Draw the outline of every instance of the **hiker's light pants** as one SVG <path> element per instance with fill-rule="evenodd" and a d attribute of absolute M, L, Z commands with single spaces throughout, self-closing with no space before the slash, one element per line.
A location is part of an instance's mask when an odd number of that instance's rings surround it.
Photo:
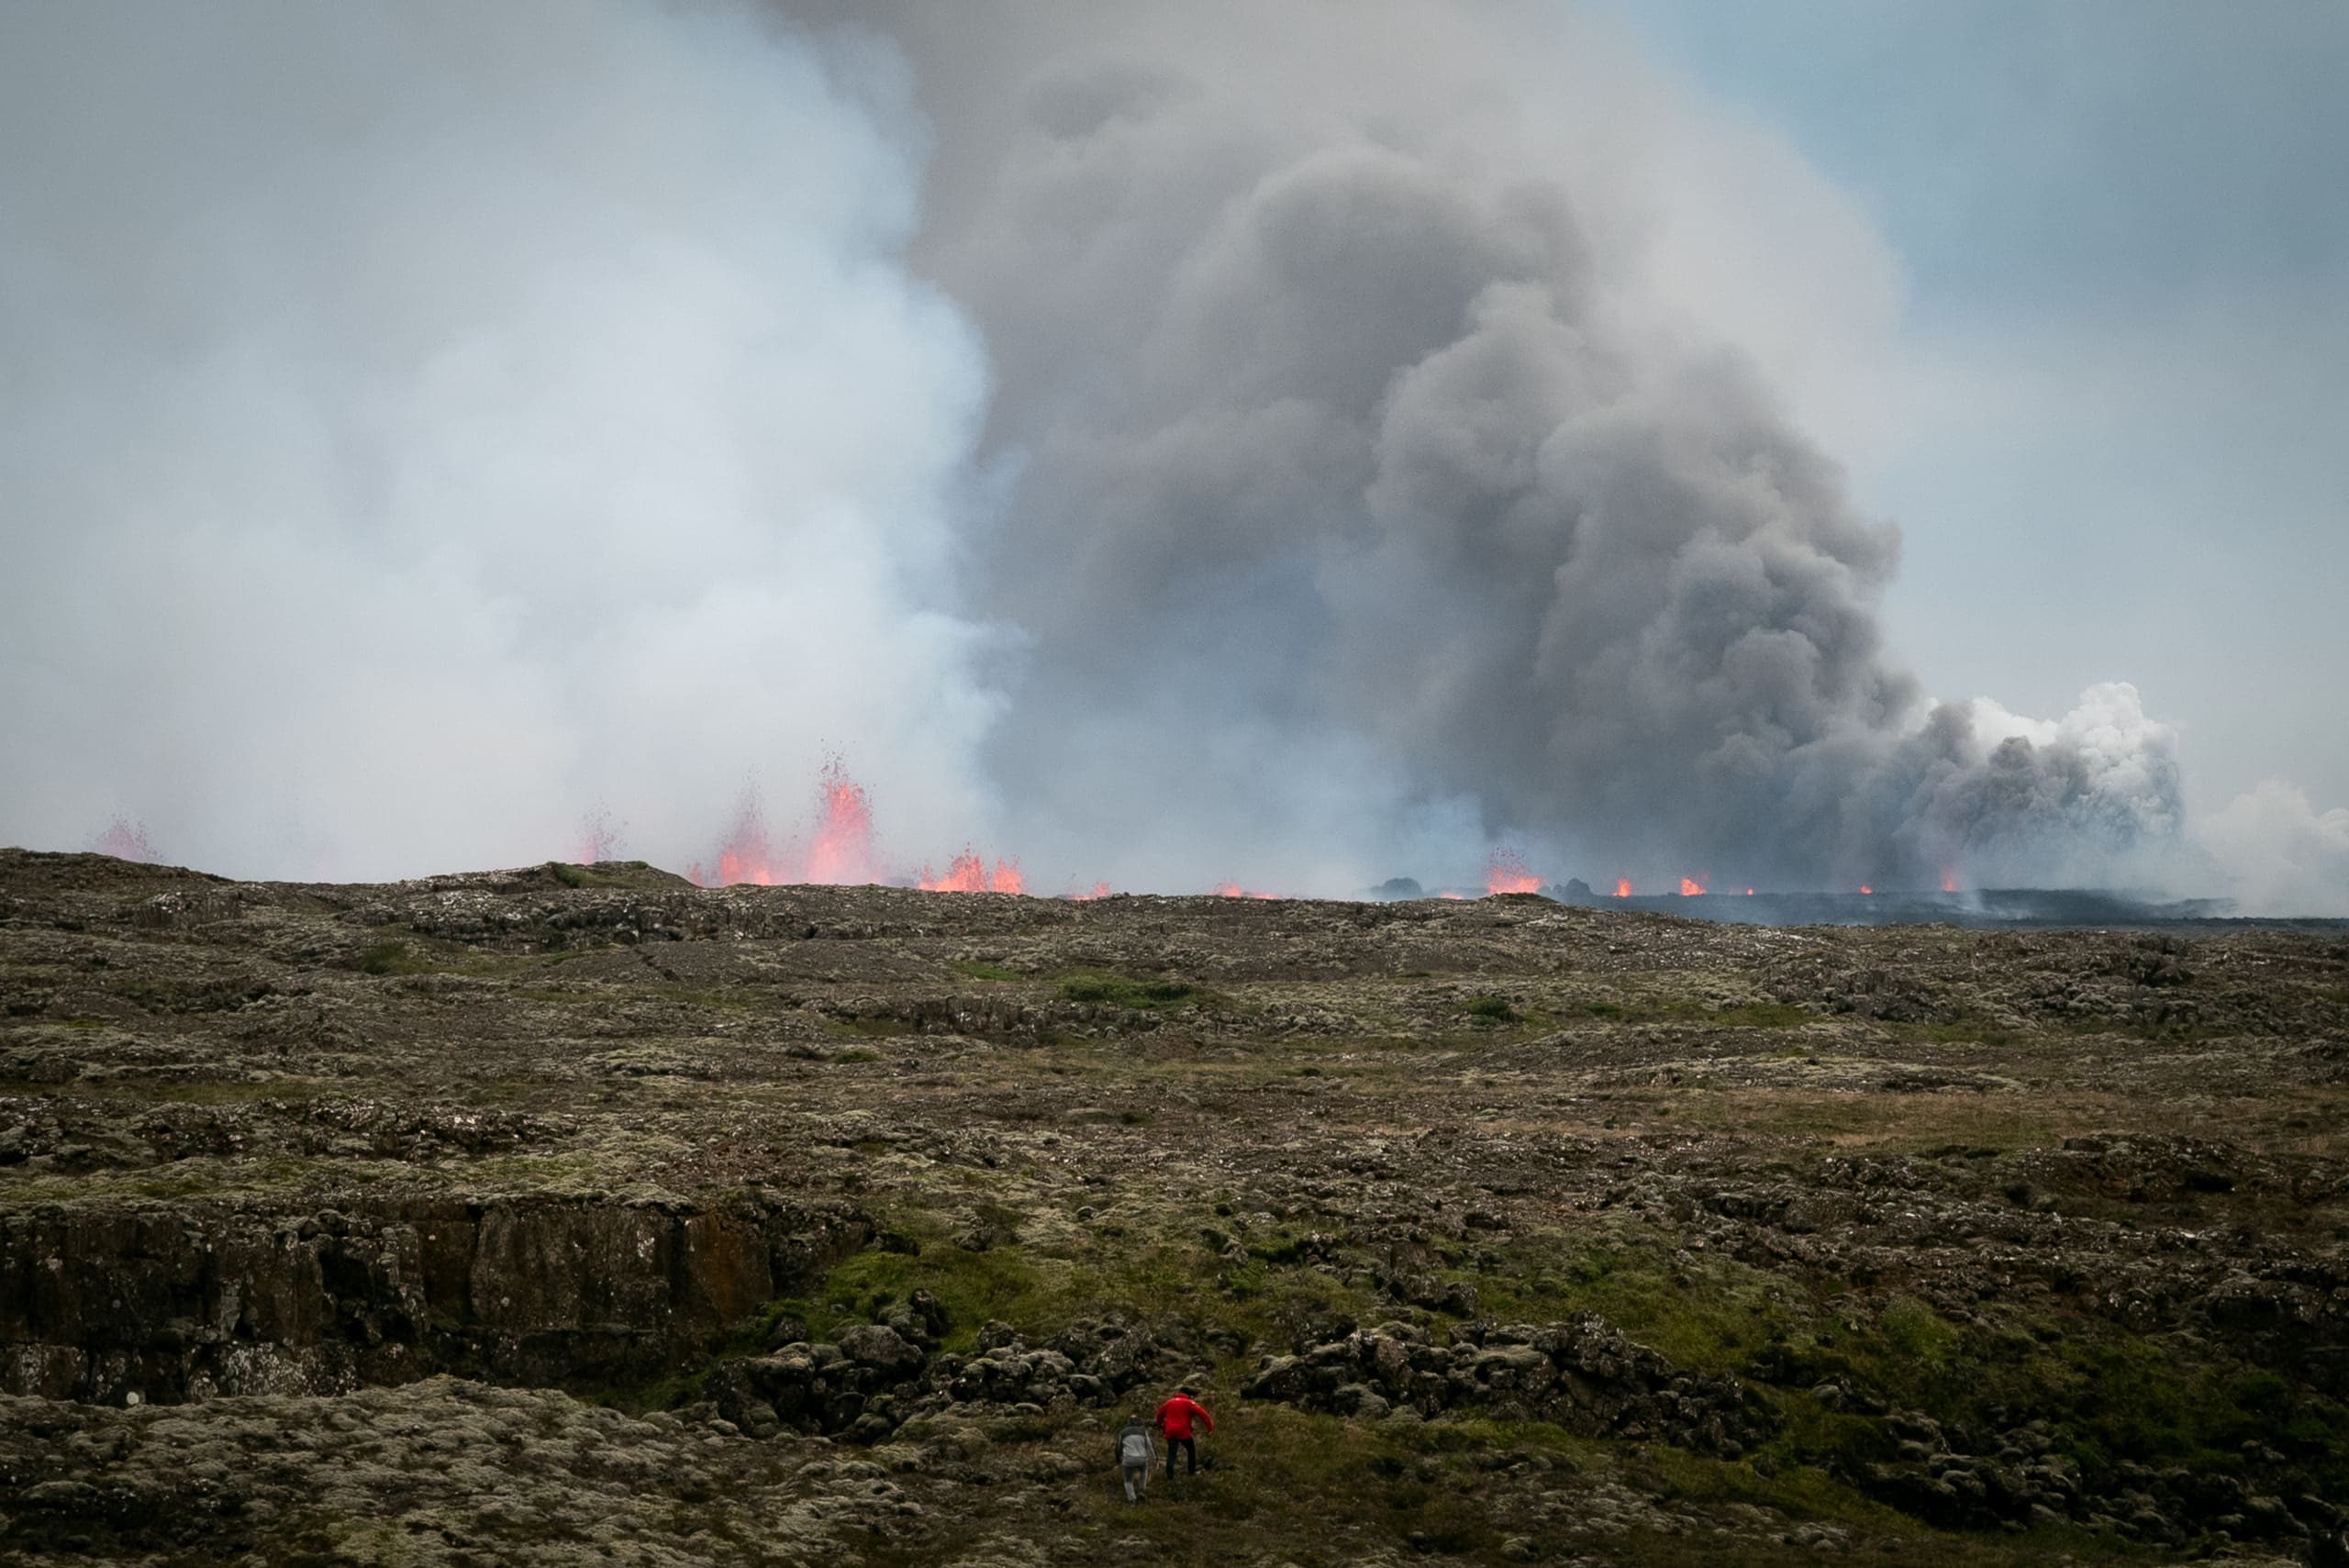
<path fill-rule="evenodd" d="M 1138 1501 L 1146 1489 L 1151 1472 L 1151 1467 L 1148 1463 L 1122 1466 L 1126 1494 L 1130 1501 Z"/>

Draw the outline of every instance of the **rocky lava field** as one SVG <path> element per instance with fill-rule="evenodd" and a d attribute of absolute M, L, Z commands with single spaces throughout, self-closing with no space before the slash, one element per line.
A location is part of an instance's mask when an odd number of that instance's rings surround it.
<path fill-rule="evenodd" d="M 105 859 L 0 851 L 0 1562 L 500 1563 L 1253 1564 L 2338 1562 L 2349 1473 L 2349 939 L 2316 933 L 1766 928 L 1566 906 L 1532 895 L 1390 905 L 1125 896 L 1087 903 L 872 888 L 696 888 L 642 865 L 551 866 L 375 886 L 252 884 Z M 1128 1505 L 1112 1469 L 1111 1433 L 1186 1380 L 1217 1415 L 1202 1473 Z"/>

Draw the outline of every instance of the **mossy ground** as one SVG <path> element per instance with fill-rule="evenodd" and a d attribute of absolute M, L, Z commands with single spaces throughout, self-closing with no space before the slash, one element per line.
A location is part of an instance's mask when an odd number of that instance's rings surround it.
<path fill-rule="evenodd" d="M 995 1319 L 1040 1342 L 1080 1318 L 1143 1323 L 1204 1381 L 1222 1422 L 1197 1492 L 1130 1511 L 1109 1488 L 1106 1410 L 1060 1410 L 1003 1422 L 916 1532 L 856 1537 L 867 1561 L 933 1562 L 1022 1531 L 1051 1562 L 1140 1553 L 1174 1562 L 1515 1561 L 1507 1546 L 1603 1562 L 1817 1561 L 1800 1529 L 1831 1527 L 1887 1561 L 1966 1564 L 2218 1551 L 2204 1524 L 2168 1540 L 2076 1522 L 2014 1533 L 1938 1530 L 1863 1485 L 1887 1443 L 1883 1423 L 1812 1392 L 1830 1384 L 1993 1442 L 2035 1420 L 2054 1452 L 2120 1497 L 2134 1467 L 2239 1477 L 2252 1493 L 2346 1497 L 2341 1286 L 2349 1285 L 2349 942 L 2256 930 L 2182 942 L 2132 932 L 1766 931 L 1515 901 L 1387 906 L 1126 898 L 1083 905 L 863 889 L 696 891 L 638 868 L 546 868 L 389 888 L 246 888 L 152 869 L 84 876 L 72 860 L 0 855 L 11 917 L 0 929 L 0 1212 L 309 1214 L 391 1194 L 718 1206 L 751 1187 L 857 1205 L 889 1240 L 799 1280 L 652 1379 L 603 1393 L 626 1410 L 691 1407 L 717 1358 L 754 1354 L 786 1313 L 822 1336 L 926 1290 L 945 1307 L 951 1352 Z M 1743 1379 L 1777 1417 L 1776 1435 L 1733 1460 L 1456 1413 L 1421 1425 L 1350 1420 L 1236 1397 L 1259 1356 L 1394 1318 L 1438 1337 L 1472 1319 L 1564 1320 L 1598 1313 L 1680 1365 Z"/>

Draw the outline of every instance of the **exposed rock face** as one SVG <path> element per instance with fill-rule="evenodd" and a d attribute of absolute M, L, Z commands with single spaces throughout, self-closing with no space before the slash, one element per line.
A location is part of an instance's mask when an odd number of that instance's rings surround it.
<path fill-rule="evenodd" d="M 765 1300 L 803 1285 L 871 1237 L 872 1224 L 849 1209 L 806 1207 L 751 1199 L 698 1211 L 584 1200 L 373 1201 L 300 1216 L 206 1204 L 95 1211 L 62 1206 L 0 1216 L 0 1388 L 54 1398 L 162 1403 L 226 1394 L 340 1392 L 365 1384 L 398 1384 L 449 1369 L 503 1382 L 573 1387 L 654 1376 L 700 1354 L 711 1334 L 751 1315 Z"/>

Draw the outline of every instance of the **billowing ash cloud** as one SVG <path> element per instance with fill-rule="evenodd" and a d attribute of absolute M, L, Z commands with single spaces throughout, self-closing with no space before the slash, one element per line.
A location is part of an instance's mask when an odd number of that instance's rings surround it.
<path fill-rule="evenodd" d="M 745 777 L 763 777 L 786 831 L 829 743 L 853 758 L 909 858 L 988 830 L 972 752 L 996 701 L 972 671 L 986 636 L 957 613 L 954 506 L 985 395 L 984 359 L 967 322 L 899 261 L 916 220 L 919 153 L 900 59 L 870 40 L 807 37 L 751 8 L 570 0 L 159 6 L 96 1 L 0 11 L 0 841 L 81 848 L 117 813 L 143 820 L 166 858 L 251 875 L 401 875 L 570 853 L 592 803 L 629 825 L 628 848 L 677 867 L 710 850 Z"/>
<path fill-rule="evenodd" d="M 989 437 L 1019 467 L 987 562 L 992 603 L 1033 638 L 1015 704 L 988 752 L 1010 797 L 1098 842 L 1124 825 L 1181 851 L 1232 842 L 1309 878 L 1332 839 L 1389 842 L 1417 813 L 1470 812 L 1485 835 L 1531 835 L 1589 869 L 1809 884 L 2075 876 L 2178 829 L 2173 740 L 2123 684 L 2099 687 L 2063 722 L 2034 726 L 1978 704 L 1932 706 L 1886 651 L 1876 602 L 1898 558 L 1894 526 L 1855 511 L 1835 466 L 1798 432 L 1733 351 L 1660 321 L 1638 296 L 1637 167 L 1609 145 L 1647 135 L 1658 112 L 1616 95 L 1565 123 L 1537 122 L 1525 84 L 1498 75 L 1533 39 L 1531 23 L 1425 6 L 915 8 L 896 18 L 941 125 L 936 219 L 918 254 L 982 324 L 1001 368 Z M 1562 97 L 1596 90 L 1595 35 L 1540 40 Z"/>

